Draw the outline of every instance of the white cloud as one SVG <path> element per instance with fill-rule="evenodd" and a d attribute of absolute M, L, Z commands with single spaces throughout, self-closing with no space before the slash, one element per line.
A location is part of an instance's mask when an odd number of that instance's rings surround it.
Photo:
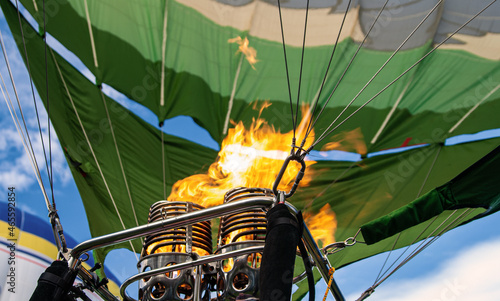
<path fill-rule="evenodd" d="M 45 179 L 44 183 L 48 188 L 47 171 L 44 157 L 44 153 L 38 128 L 40 124 L 46 151 L 48 157 L 48 133 L 47 114 L 38 94 L 35 90 L 39 119 L 39 123 L 36 117 L 32 90 L 28 74 L 20 54 L 11 35 L 5 34 L 3 36 L 10 64 L 26 123 L 30 133 L 31 141 L 40 171 Z M 19 189 L 39 189 L 30 159 L 23 146 L 22 141 L 14 125 L 3 98 L 0 105 L 0 184 L 16 184 Z M 59 186 L 64 185 L 70 181 L 71 175 L 55 132 L 51 126 L 52 154 L 52 163 L 55 185 Z M 17 102 L 8 71 L 5 63 L 0 65 L 0 70 L 8 89 L 8 94 L 16 109 L 20 121 L 22 122 Z M 6 24 L 0 24 L 2 33 L 9 33 Z"/>
<path fill-rule="evenodd" d="M 0 129 L 0 151 L 4 152 L 13 147 L 18 147 L 22 146 L 22 143 L 20 138 L 15 128 L 11 127 L 7 128 L 4 128 Z"/>
<path fill-rule="evenodd" d="M 461 301 L 470 300 L 495 301 L 499 299 L 500 293 L 500 287 L 498 278 L 500 267 L 500 260 L 498 257 L 500 250 L 500 239 L 483 243 L 465 251 L 446 261 L 438 272 L 434 274 L 428 274 L 418 278 L 395 281 L 385 286 L 383 282 L 368 299 L 372 301 L 380 300 L 389 301 L 420 301 L 424 300 L 429 301 Z M 347 300 L 355 300 L 360 296 L 360 292 L 347 297 Z M 391 277 L 398 277 L 396 274 Z"/>
<path fill-rule="evenodd" d="M 8 55 L 9 64 L 14 78 L 14 81 L 21 105 L 23 110 L 32 111 L 31 107 L 33 107 L 33 96 L 29 76 L 24 63 L 19 53 L 18 49 L 10 35 L 4 35 L 6 51 Z M 17 103 L 15 91 L 12 86 L 12 84 L 6 64 L 2 58 L 3 63 L 1 64 L 0 71 L 8 89 L 7 93 L 11 101 L 17 106 Z M 38 96 L 36 89 L 34 93 Z M 3 98 L 1 102 L 4 102 Z"/>
<path fill-rule="evenodd" d="M 3 154 L 0 157 L 0 184 L 7 185 L 15 184 L 20 189 L 30 189 L 30 186 L 36 183 L 36 180 L 30 158 L 23 147 L 22 140 L 12 122 L 2 122 L 2 129 L 0 129 L 0 150 Z M 71 179 L 71 175 L 55 132 L 51 128 L 52 152 L 52 164 L 54 179 L 57 184 L 64 185 Z M 30 133 L 31 141 L 40 172 L 46 179 L 47 171 L 44 156 L 43 148 L 38 130 L 31 128 Z M 45 151 L 48 156 L 48 128 L 43 126 L 42 133 L 45 146 Z M 35 118 L 31 118 L 26 122 L 29 124 L 37 123 L 32 120 Z M 48 186 L 48 180 L 45 180 L 45 185 Z"/>
<path fill-rule="evenodd" d="M 9 187 L 13 186 L 15 187 L 19 187 L 18 183 L 26 183 L 30 185 L 34 182 L 34 178 L 31 176 L 21 172 L 19 172 L 15 170 L 10 170 L 8 171 L 1 171 L 0 174 L 0 182 L 2 185 L 2 187 Z"/>

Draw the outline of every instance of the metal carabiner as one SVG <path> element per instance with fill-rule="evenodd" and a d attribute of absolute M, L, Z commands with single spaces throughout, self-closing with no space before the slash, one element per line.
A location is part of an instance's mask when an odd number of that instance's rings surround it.
<path fill-rule="evenodd" d="M 357 242 L 355 238 L 356 237 L 350 237 L 343 241 L 332 243 L 322 248 L 323 253 L 326 255 L 330 255 L 335 253 L 347 247 L 354 246 Z M 330 249 L 334 249 L 331 252 Z"/>
<path fill-rule="evenodd" d="M 356 244 L 357 242 L 355 238 L 356 237 L 351 237 L 347 238 L 344 242 L 345 246 L 352 246 Z"/>
<path fill-rule="evenodd" d="M 273 185 L 273 192 L 277 197 L 278 195 L 278 186 L 283 176 L 290 161 L 295 161 L 301 163 L 301 168 L 297 175 L 295 179 L 295 181 L 291 189 L 288 193 L 285 194 L 285 198 L 289 198 L 293 195 L 297 188 L 299 183 L 303 177 L 305 172 L 306 166 L 303 157 L 300 156 L 294 153 L 292 153 L 286 158 L 282 167 Z"/>

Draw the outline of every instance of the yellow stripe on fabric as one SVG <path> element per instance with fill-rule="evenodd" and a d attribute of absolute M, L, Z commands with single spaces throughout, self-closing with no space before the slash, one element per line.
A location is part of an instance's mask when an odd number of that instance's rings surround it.
<path fill-rule="evenodd" d="M 56 259 L 58 251 L 55 245 L 51 242 L 41 237 L 31 233 L 24 231 L 18 230 L 20 229 L 16 227 L 14 239 L 16 239 L 17 245 L 36 251 L 53 259 Z M 6 238 L 10 238 L 8 231 L 9 224 L 3 221 L 0 221 L 1 232 L 1 236 Z"/>

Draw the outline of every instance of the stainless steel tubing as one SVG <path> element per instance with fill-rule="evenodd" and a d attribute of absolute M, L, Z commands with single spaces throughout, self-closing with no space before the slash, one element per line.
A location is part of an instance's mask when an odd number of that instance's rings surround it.
<path fill-rule="evenodd" d="M 137 301 L 127 295 L 125 291 L 128 286 L 132 283 L 146 277 L 150 277 L 156 275 L 169 272 L 176 270 L 180 270 L 213 262 L 223 260 L 229 258 L 247 254 L 254 253 L 262 252 L 265 246 L 258 246 L 256 247 L 250 247 L 246 248 L 214 255 L 208 255 L 194 261 L 181 263 L 161 268 L 140 273 L 133 276 L 124 281 L 124 282 L 120 287 L 120 293 L 124 300 L 129 301 Z"/>
<path fill-rule="evenodd" d="M 220 205 L 193 212 L 191 212 L 152 223 L 128 229 L 102 236 L 91 239 L 81 243 L 74 248 L 70 253 L 71 257 L 69 264 L 70 268 L 74 269 L 77 264 L 79 257 L 86 252 L 94 249 L 111 245 L 130 240 L 147 235 L 153 234 L 162 230 L 184 226 L 195 223 L 208 220 L 219 217 L 223 215 L 243 212 L 249 209 L 262 208 L 270 207 L 274 201 L 274 197 L 259 196 Z"/>
<path fill-rule="evenodd" d="M 328 260 L 321 252 L 310 232 L 304 223 L 303 239 L 307 249 L 314 261 L 316 266 L 321 274 L 323 279 L 328 283 L 330 277 L 329 273 L 331 266 Z M 336 301 L 346 301 L 342 294 L 339 288 L 334 279 L 333 278 L 331 284 L 329 288 L 333 295 Z"/>
<path fill-rule="evenodd" d="M 75 269 L 79 258 L 84 253 L 94 249 L 111 245 L 159 232 L 165 229 L 169 229 L 209 220 L 225 215 L 239 213 L 252 209 L 259 208 L 265 209 L 271 207 L 275 201 L 273 197 L 267 196 L 258 196 L 236 201 L 197 211 L 191 212 L 152 223 L 94 238 L 81 243 L 74 248 L 70 253 L 71 257 L 69 263 L 70 268 Z M 323 256 L 309 230 L 304 224 L 303 240 L 306 246 L 323 278 L 327 283 L 330 277 L 329 273 L 331 266 L 327 258 Z M 262 247 L 254 247 L 260 249 L 248 248 L 240 250 L 216 255 L 206 256 L 196 262 L 195 266 L 213 261 L 228 258 L 237 255 L 236 251 L 242 254 L 262 251 Z M 156 272 L 160 273 L 194 266 L 192 262 L 186 262 L 174 266 L 141 273 L 130 278 L 121 286 L 126 288 L 130 283 L 152 274 Z M 334 279 L 329 287 L 336 301 L 343 301 L 345 300 Z M 289 209 L 295 214 L 299 211 L 288 202 L 287 205 Z M 133 301 L 135 300 L 121 293 L 128 300 Z"/>

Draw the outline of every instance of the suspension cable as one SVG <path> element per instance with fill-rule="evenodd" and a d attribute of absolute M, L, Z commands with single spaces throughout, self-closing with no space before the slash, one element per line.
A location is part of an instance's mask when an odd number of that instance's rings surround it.
<path fill-rule="evenodd" d="M 55 199 L 53 185 L 53 180 L 51 136 L 50 115 L 50 107 L 48 77 L 47 50 L 45 11 L 45 1 L 43 1 L 43 35 L 45 54 L 45 68 L 46 84 L 47 108 L 47 123 L 49 146 L 49 155 L 48 159 L 43 136 L 36 99 L 34 91 L 32 77 L 26 45 L 19 7 L 18 1 L 16 0 L 16 8 L 23 45 L 26 64 L 29 76 L 32 96 L 36 115 L 45 164 L 51 192 L 52 203 L 49 201 L 38 166 L 38 165 L 24 117 L 14 81 L 9 67 L 8 67 L 19 108 L 23 121 L 26 132 L 28 142 L 29 142 L 36 168 L 35 175 L 40 178 L 40 181 L 44 195 L 47 208 L 49 212 L 49 216 L 54 236 L 54 240 L 59 250 L 59 256 L 66 258 L 68 250 L 63 232 L 63 228 L 56 210 Z M 8 61 L 6 57 L 7 65 Z"/>
<path fill-rule="evenodd" d="M 296 128 L 292 98 L 290 82 L 289 74 L 287 57 L 286 50 L 285 40 L 283 24 L 280 0 L 278 0 L 278 6 L 280 23 L 282 39 L 282 43 L 284 55 L 285 68 L 287 80 L 288 87 L 289 101 L 290 105 L 293 130 L 293 146 L 295 143 L 295 137 L 296 133 L 295 132 Z"/>
<path fill-rule="evenodd" d="M 391 55 L 369 80 L 366 83 L 362 88 L 348 104 L 332 122 L 329 126 L 318 139 L 322 139 L 325 134 L 341 116 L 373 81 L 394 57 L 402 48 L 407 42 L 424 23 L 429 17 L 441 4 L 443 0 L 439 0 L 436 4 L 426 15 L 412 31 L 405 39 L 396 49 Z"/>
<path fill-rule="evenodd" d="M 353 62 L 356 57 L 361 49 L 375 25 L 386 6 L 389 0 L 386 0 L 384 4 L 380 10 L 377 15 L 366 34 L 365 35 L 362 41 L 358 46 L 354 54 L 351 58 L 347 66 L 344 70 L 341 76 L 337 82 L 334 88 L 325 102 L 317 116 L 312 124 L 311 128 L 314 128 L 314 126 L 323 112 L 326 108 L 327 105 L 343 79 Z M 305 153 L 307 153 L 311 150 L 309 150 Z"/>
<path fill-rule="evenodd" d="M 430 235 L 411 253 L 387 275 L 382 279 L 381 279 L 370 288 L 374 289 L 377 287 L 388 278 L 392 275 L 404 265 L 436 241 L 447 231 L 454 227 L 472 213 L 476 208 L 468 208 L 458 216 L 446 226 L 435 235 L 432 239 L 425 243 L 425 241 L 431 237 L 437 229 L 438 229 L 449 219 L 457 212 L 457 210 L 453 211 Z"/>
<path fill-rule="evenodd" d="M 45 68 L 46 86 L 46 90 L 47 112 L 47 120 L 48 136 L 49 156 L 49 160 L 50 170 L 48 171 L 49 177 L 49 182 L 51 191 L 52 201 L 52 205 L 54 209 L 56 209 L 54 191 L 53 171 L 52 156 L 51 129 L 50 116 L 50 108 L 49 85 L 48 67 L 47 50 L 47 38 L 46 23 L 46 19 L 45 0 L 43 0 L 43 29 L 44 51 Z M 26 58 L 28 57 L 26 54 Z M 22 27 L 21 30 L 22 33 Z"/>
<path fill-rule="evenodd" d="M 313 117 L 316 111 L 319 100 L 328 76 L 329 70 L 331 66 L 333 59 L 342 31 L 352 0 L 349 0 L 346 10 L 344 14 L 338 34 L 334 45 L 332 51 L 326 70 L 325 74 L 322 81 L 319 91 L 317 95 L 316 100 L 314 103 L 312 114 L 310 114 L 310 117 L 306 131 L 306 133 L 302 142 L 301 143 L 301 147 L 303 147 L 308 136 L 312 130 L 312 125 Z"/>
<path fill-rule="evenodd" d="M 336 126 L 327 132 L 325 131 L 321 137 L 316 140 L 306 152 L 307 153 L 311 151 L 315 146 L 329 135 L 340 126 L 356 114 L 374 99 L 377 97 L 393 84 L 405 75 L 416 66 L 431 54 L 437 49 L 451 38 L 459 31 L 463 28 L 478 16 L 485 10 L 498 0 L 494 0 L 472 17 L 452 33 L 412 65 L 372 97 L 342 121 Z"/>
<path fill-rule="evenodd" d="M 309 0 L 307 0 L 306 9 L 305 21 L 304 26 L 304 30 L 302 47 L 301 58 L 299 76 L 298 88 L 296 104 L 295 120 L 294 123 L 296 127 L 298 123 L 298 117 L 300 97 L 302 76 L 305 47 L 307 28 L 308 15 L 309 9 Z M 296 146 L 295 145 L 295 141 L 293 141 L 293 143 L 292 147 Z"/>
<path fill-rule="evenodd" d="M 47 174 L 50 184 L 52 181 L 52 177 L 48 162 L 45 144 L 42 132 L 38 108 L 36 101 L 30 66 L 27 51 L 25 38 L 21 20 L 21 16 L 19 8 L 18 0 L 16 0 L 16 7 L 21 35 L 24 53 L 24 57 L 26 61 L 26 65 L 30 81 L 30 85 L 33 102 L 35 110 L 38 127 L 46 169 L 47 169 Z M 13 89 L 17 100 L 20 113 L 28 139 L 30 147 L 33 151 L 33 148 L 30 136 L 26 124 L 23 111 L 20 103 L 18 94 L 16 86 L 13 80 L 13 77 L 10 69 L 10 65 L 6 56 L 6 62 L 11 78 Z M 51 212 L 55 210 L 55 206 L 52 185 L 51 186 L 52 202 L 51 206 L 48 206 L 48 211 Z M 37 160 L 35 156 L 35 162 L 38 167 Z M 49 138 L 50 136 L 50 127 L 48 127 L 49 131 Z M 48 88 L 47 93 L 48 95 Z M 43 185 L 43 178 L 42 183 Z"/>
<path fill-rule="evenodd" d="M 38 166 L 35 162 L 34 154 L 33 149 L 29 149 L 29 144 L 23 130 L 11 99 L 4 81 L 3 77 L 0 72 L 0 77 L 2 84 L 0 88 L 5 101 L 12 119 L 17 130 L 18 134 L 21 138 L 22 143 L 26 153 L 28 156 L 35 175 L 35 177 L 40 187 L 43 196 L 45 201 L 48 208 L 51 206 L 50 201 L 42 181 L 40 172 Z"/>
<path fill-rule="evenodd" d="M 388 254 L 386 259 L 379 272 L 374 282 L 374 284 L 387 272 L 402 256 L 408 250 L 410 246 L 408 246 L 405 250 L 391 265 L 382 275 L 382 273 L 386 264 L 387 264 L 389 258 L 401 236 L 401 231 L 397 236 L 391 249 Z M 438 157 L 442 149 L 442 144 L 438 144 L 439 147 L 429 169 L 423 182 L 417 194 L 416 198 L 419 198 L 421 194 L 434 167 Z M 432 224 L 437 218 L 436 216 L 431 223 L 418 235 L 410 245 L 414 244 L 420 237 Z"/>
<path fill-rule="evenodd" d="M 413 240 L 405 249 L 393 262 L 383 273 L 379 273 L 379 274 L 374 282 L 374 284 L 390 270 L 403 256 L 411 247 L 411 246 L 417 242 L 420 238 L 431 226 L 438 218 L 438 216 L 435 216 L 429 223 Z M 401 231 L 398 235 L 397 241 L 399 239 L 401 235 Z M 439 225 L 436 229 L 440 227 Z M 425 237 L 424 241 L 427 239 Z M 396 241 L 395 244 L 397 243 Z"/>
<path fill-rule="evenodd" d="M 22 126 L 16 111 L 7 90 L 7 87 L 2 76 L 1 79 L 2 83 L 5 88 L 6 98 L 2 87 L 2 92 L 10 112 L 19 134 L 21 137 L 25 150 L 29 157 L 38 182 L 42 191 L 47 208 L 49 212 L 53 211 L 53 208 L 51 204 L 40 173 L 39 167 L 29 133 L 17 89 L 12 72 L 1 31 L 0 32 L 0 44 L 6 64 L 9 75 L 19 110 L 23 126 Z M 42 141 L 43 137 L 41 137 Z"/>
<path fill-rule="evenodd" d="M 458 210 L 455 210 L 437 227 L 419 244 L 414 251 L 413 251 L 386 276 L 382 279 L 375 283 L 370 287 L 364 291 L 361 295 L 356 301 L 360 301 L 364 300 L 370 296 L 375 290 L 378 286 L 392 275 L 404 265 L 425 249 L 430 245 L 436 241 L 443 233 L 447 231 L 455 224 L 462 220 L 472 212 L 473 210 L 467 214 L 466 213 L 472 208 L 467 208 L 466 210 L 452 221 L 445 227 L 436 235 L 429 241 L 426 244 L 425 241 L 430 237 L 454 215 Z M 431 223 L 432 224 L 438 216 L 437 215 Z M 406 252 L 411 245 L 409 245 L 405 251 Z M 400 259 L 402 255 L 401 254 L 396 261 Z M 391 265 L 386 272 L 393 266 Z M 429 227 L 427 225 L 426 229 Z"/>
<path fill-rule="evenodd" d="M 396 246 L 401 236 L 401 232 L 399 232 L 388 254 L 385 259 L 373 284 L 371 285 L 373 285 L 383 276 L 382 272 L 384 271 L 384 268 L 388 262 L 390 257 Z M 408 250 L 409 246 L 408 246 L 402 254 L 403 254 Z M 398 261 L 400 257 L 399 257 L 393 262 L 397 262 L 397 259 Z M 389 269 L 391 268 L 394 263 L 388 268 Z M 420 233 L 418 237 L 421 235 Z"/>
<path fill-rule="evenodd" d="M 113 140 L 113 144 L 114 144 L 122 175 L 125 186 L 134 218 L 137 226 L 139 226 L 139 224 L 137 216 L 133 202 L 131 192 L 129 187 L 128 182 L 119 150 L 117 140 L 115 134 L 113 125 L 109 112 L 104 94 L 102 90 L 102 86 L 100 84 L 99 88 L 103 104 L 106 114 L 110 128 L 111 135 Z M 142 239 L 141 237 L 141 241 L 142 243 Z"/>
<path fill-rule="evenodd" d="M 161 149 L 162 155 L 161 153 L 162 161 L 162 166 L 163 184 L 163 199 L 165 200 L 167 199 L 166 190 L 166 179 L 165 162 L 164 137 L 164 133 L 162 129 L 163 124 L 160 124 L 161 140 Z"/>

